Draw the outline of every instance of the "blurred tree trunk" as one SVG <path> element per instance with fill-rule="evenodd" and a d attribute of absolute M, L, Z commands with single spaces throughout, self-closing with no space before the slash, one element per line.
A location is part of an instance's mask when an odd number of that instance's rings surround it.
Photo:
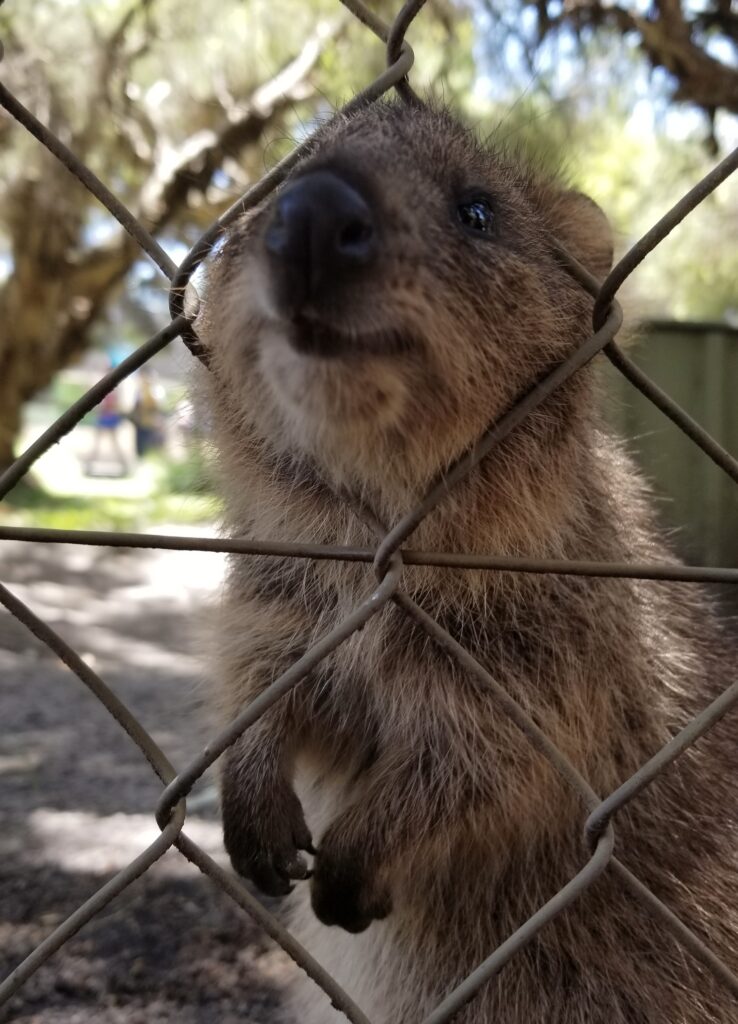
<path fill-rule="evenodd" d="M 9 218 L 13 271 L 0 291 L 0 322 L 3 332 L 0 344 L 0 468 L 12 461 L 14 443 L 20 428 L 23 405 L 33 395 L 49 385 L 59 368 L 66 365 L 86 347 L 90 326 L 116 285 L 123 279 L 136 253 L 131 240 L 106 250 L 99 248 L 82 255 L 78 252 L 86 202 L 64 168 L 49 155 L 43 161 L 44 172 L 38 179 L 18 181 L 10 196 L 11 214 Z"/>
<path fill-rule="evenodd" d="M 98 253 L 99 259 L 85 274 L 84 286 L 66 264 L 50 264 L 29 246 L 16 250 L 14 273 L 0 293 L 0 323 L 4 324 L 5 338 L 0 350 L 0 468 L 4 468 L 12 461 L 15 441 L 20 431 L 23 405 L 37 393 L 50 385 L 58 371 L 76 359 L 89 344 L 89 330 L 117 286 L 125 277 L 135 254 L 135 245 L 131 243 L 108 253 Z"/>

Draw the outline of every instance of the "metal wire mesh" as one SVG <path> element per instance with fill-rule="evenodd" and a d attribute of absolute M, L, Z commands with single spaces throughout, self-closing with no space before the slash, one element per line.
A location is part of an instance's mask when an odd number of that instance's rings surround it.
<path fill-rule="evenodd" d="M 594 298 L 593 332 L 589 339 L 501 417 L 418 504 L 390 528 L 362 515 L 377 536 L 377 548 L 353 548 L 245 539 L 217 540 L 150 535 L 12 527 L 0 527 L 0 538 L 36 542 L 234 552 L 247 555 L 374 562 L 377 588 L 331 631 L 288 668 L 179 774 L 138 720 L 66 642 L 0 583 L 0 602 L 43 643 L 52 649 L 116 720 L 140 750 L 164 786 L 155 814 L 162 834 L 63 923 L 0 985 L 0 1006 L 79 929 L 174 846 L 255 919 L 354 1024 L 372 1024 L 334 979 L 234 876 L 225 871 L 184 833 L 187 794 L 206 769 L 274 703 L 303 681 L 314 667 L 391 601 L 428 634 L 466 671 L 477 677 L 531 743 L 581 797 L 590 813 L 585 827 L 592 854 L 583 868 L 499 947 L 427 1016 L 423 1024 L 445 1023 L 552 919 L 580 896 L 605 869 L 614 873 L 679 941 L 738 998 L 738 977 L 613 855 L 613 817 L 677 757 L 738 703 L 738 681 L 728 688 L 617 790 L 602 800 L 537 725 L 462 645 L 398 587 L 403 564 L 640 579 L 738 583 L 737 569 L 533 559 L 412 550 L 403 547 L 424 517 L 548 396 L 600 352 L 738 485 L 738 463 L 625 355 L 614 341 L 621 319 L 616 293 L 636 267 L 692 209 L 738 168 L 738 148 L 713 169 L 628 251 L 601 285 L 559 248 L 559 255 L 569 271 Z M 184 295 L 194 293 L 190 277 L 234 219 L 266 197 L 300 159 L 305 147 L 299 146 L 243 196 L 207 230 L 177 267 L 131 214 L 89 169 L 0 83 L 0 103 L 75 175 L 125 228 L 170 281 L 171 322 L 76 401 L 0 478 L 0 499 L 20 481 L 35 461 L 122 381 L 179 335 L 195 355 L 205 360 L 192 326 L 198 309 L 185 310 Z M 394 87 L 406 100 L 413 96 L 407 77 L 414 57 L 404 35 L 424 5 L 424 0 L 407 1 L 389 27 L 358 0 L 341 1 L 387 48 L 387 69 L 343 109 L 375 100 Z"/>

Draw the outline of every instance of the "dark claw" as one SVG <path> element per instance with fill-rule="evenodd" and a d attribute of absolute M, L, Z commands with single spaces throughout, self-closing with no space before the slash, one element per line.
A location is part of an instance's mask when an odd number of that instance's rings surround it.
<path fill-rule="evenodd" d="M 275 858 L 275 869 L 281 874 L 289 878 L 300 880 L 307 878 L 308 867 L 306 861 L 300 854 L 294 853 L 287 854 L 278 854 Z"/>

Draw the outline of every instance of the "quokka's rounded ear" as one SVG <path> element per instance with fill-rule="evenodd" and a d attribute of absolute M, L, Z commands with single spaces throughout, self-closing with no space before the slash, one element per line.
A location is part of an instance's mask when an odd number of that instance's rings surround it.
<path fill-rule="evenodd" d="M 551 228 L 555 236 L 568 251 L 588 270 L 599 279 L 604 279 L 612 267 L 614 247 L 612 230 L 604 213 L 596 203 L 583 193 L 573 190 L 560 192 L 549 209 L 551 220 Z"/>

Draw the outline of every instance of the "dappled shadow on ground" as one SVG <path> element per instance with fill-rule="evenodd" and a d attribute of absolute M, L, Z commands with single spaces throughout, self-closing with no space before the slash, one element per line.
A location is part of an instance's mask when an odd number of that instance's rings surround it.
<path fill-rule="evenodd" d="M 152 814 L 162 787 L 136 747 L 81 682 L 0 608 L 0 976 L 4 977 L 56 926 L 153 840 L 157 832 Z M 21 989 L 3 1019 L 34 1024 L 273 1024 L 290 970 L 288 961 L 233 903 L 176 852 L 172 851 L 83 929 Z M 207 720 L 196 711 L 199 662 L 189 647 L 195 619 L 201 618 L 206 596 L 217 587 L 221 563 L 213 560 L 193 573 L 190 555 L 5 544 L 0 555 L 0 579 L 60 631 L 93 665 L 150 732 L 177 768 L 184 766 L 207 742 Z M 217 808 L 212 802 L 187 819 L 187 833 L 224 864 Z"/>
<path fill-rule="evenodd" d="M 4 542 L 0 551 L 0 579 L 81 654 L 96 669 L 111 675 L 144 678 L 152 674 L 177 675 L 193 679 L 200 675 L 198 642 L 208 597 L 218 591 L 224 556 L 204 552 L 149 551 L 62 545 L 40 545 Z M 0 648 L 42 659 L 54 657 L 4 611 L 0 616 Z"/>
<path fill-rule="evenodd" d="M 288 969 L 284 961 L 245 916 L 217 888 L 196 874 L 192 877 L 167 877 L 162 868 L 154 868 L 112 903 L 35 974 L 10 1003 L 7 1019 L 28 1024 L 38 1021 L 50 1024 L 94 1021 L 98 1024 L 169 1022 L 181 1024 L 265 1024 L 276 1019 Z M 27 862 L 9 858 L 0 864 L 0 888 L 4 894 L 0 911 L 0 969 L 3 977 L 77 906 L 108 878 L 47 868 L 41 872 L 29 871 Z"/>
<path fill-rule="evenodd" d="M 145 553 L 108 548 L 64 546 L 38 543 L 12 543 L 4 542 L 0 560 L 3 578 L 6 583 L 51 583 L 81 590 L 91 595 L 103 596 L 115 589 L 140 583 L 148 577 L 149 569 Z"/>

